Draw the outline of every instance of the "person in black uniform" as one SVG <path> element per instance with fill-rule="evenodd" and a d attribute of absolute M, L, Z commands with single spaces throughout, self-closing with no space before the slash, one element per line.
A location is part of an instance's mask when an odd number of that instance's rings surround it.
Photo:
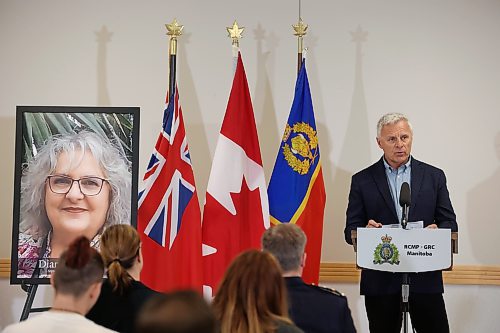
<path fill-rule="evenodd" d="M 141 244 L 139 234 L 131 225 L 119 224 L 108 227 L 104 232 L 100 240 L 100 251 L 107 269 L 107 277 L 102 284 L 100 296 L 95 304 L 86 317 L 98 324 L 116 331 L 124 333 L 135 332 L 135 323 L 142 306 L 149 300 L 162 294 L 150 289 L 139 281 L 139 277 L 143 264 L 143 260 L 140 248 Z"/>
<path fill-rule="evenodd" d="M 262 247 L 264 251 L 268 251 L 276 257 L 282 269 L 289 296 L 289 314 L 296 325 L 307 333 L 337 332 L 342 333 L 348 333 L 356 331 L 346 297 L 338 291 L 313 285 L 306 284 L 301 277 L 306 258 L 305 247 L 307 239 L 305 234 L 297 225 L 290 223 L 282 223 L 266 230 L 262 237 Z"/>

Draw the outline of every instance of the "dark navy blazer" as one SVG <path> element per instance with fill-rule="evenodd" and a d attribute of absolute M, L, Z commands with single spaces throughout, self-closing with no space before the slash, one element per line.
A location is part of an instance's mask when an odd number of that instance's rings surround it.
<path fill-rule="evenodd" d="M 355 333 L 356 331 L 346 297 L 336 291 L 326 288 L 307 284 L 299 277 L 286 277 L 285 280 L 289 297 L 289 314 L 294 323 L 306 333 Z"/>
<path fill-rule="evenodd" d="M 348 243 L 352 245 L 351 231 L 361 227 L 366 227 L 368 220 L 372 219 L 385 225 L 399 223 L 394 203 L 390 191 L 382 157 L 378 162 L 354 175 L 353 174 L 346 217 L 345 238 Z M 424 227 L 434 223 L 440 228 L 448 228 L 452 231 L 458 231 L 456 216 L 453 209 L 446 184 L 446 177 L 442 170 L 417 160 L 412 157 L 411 162 L 411 205 L 409 209 L 409 221 L 424 221 Z M 402 273 L 383 272 L 364 269 L 361 274 L 361 280 L 360 287 L 362 295 L 384 295 L 401 293 Z M 443 293 L 442 271 L 418 273 L 410 273 L 410 292 L 419 293 Z"/>

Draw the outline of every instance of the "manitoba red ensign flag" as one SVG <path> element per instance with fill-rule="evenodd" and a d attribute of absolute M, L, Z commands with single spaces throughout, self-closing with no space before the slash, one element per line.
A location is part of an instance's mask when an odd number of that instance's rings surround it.
<path fill-rule="evenodd" d="M 141 274 L 141 281 L 149 287 L 158 291 L 169 291 L 189 288 L 202 292 L 201 231 L 201 216 L 182 114 L 177 89 L 171 94 L 164 113 L 162 130 L 159 135 L 144 177 L 144 189 L 140 191 L 138 207 L 138 230 L 141 236 L 144 265 Z"/>

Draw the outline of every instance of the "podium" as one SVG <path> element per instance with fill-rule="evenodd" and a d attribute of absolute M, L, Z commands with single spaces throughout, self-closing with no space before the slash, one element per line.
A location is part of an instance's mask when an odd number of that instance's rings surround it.
<path fill-rule="evenodd" d="M 452 254 L 458 253 L 458 233 L 449 231 L 451 229 L 416 229 L 406 230 L 399 228 L 359 228 L 355 231 L 352 231 L 351 236 L 356 254 L 356 263 L 358 268 L 363 268 L 382 271 L 411 273 L 416 272 L 423 272 L 439 270 L 452 270 L 453 260 Z"/>
<path fill-rule="evenodd" d="M 451 270 L 453 265 L 453 254 L 458 252 L 458 233 L 447 229 L 416 229 L 388 228 L 359 228 L 350 232 L 356 254 L 356 264 L 358 268 L 399 273 L 403 273 L 402 294 L 404 332 L 407 332 L 409 286 L 408 273 L 413 273 L 443 270 Z"/>

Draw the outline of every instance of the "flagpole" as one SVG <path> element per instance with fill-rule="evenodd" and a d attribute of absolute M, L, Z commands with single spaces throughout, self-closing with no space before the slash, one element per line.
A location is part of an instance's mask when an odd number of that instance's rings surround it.
<path fill-rule="evenodd" d="M 239 49 L 239 40 L 243 37 L 242 34 L 245 28 L 243 27 L 239 27 L 237 22 L 235 19 L 231 27 L 226 27 L 226 29 L 228 33 L 228 37 L 231 38 L 232 42 L 233 62 L 233 74 L 236 70 L 236 67 Z"/>
<path fill-rule="evenodd" d="M 177 38 L 182 35 L 182 31 L 184 26 L 179 24 L 175 17 L 171 24 L 165 24 L 167 31 L 167 35 L 170 36 L 169 47 L 169 87 L 168 94 L 174 93 L 176 78 L 176 66 L 177 44 Z"/>
<path fill-rule="evenodd" d="M 303 36 L 305 36 L 307 32 L 308 25 L 304 23 L 299 13 L 299 20 L 297 24 L 292 26 L 294 30 L 294 35 L 298 37 L 298 54 L 297 61 L 298 59 L 297 68 L 297 73 L 299 73 L 301 67 L 303 56 Z"/>

